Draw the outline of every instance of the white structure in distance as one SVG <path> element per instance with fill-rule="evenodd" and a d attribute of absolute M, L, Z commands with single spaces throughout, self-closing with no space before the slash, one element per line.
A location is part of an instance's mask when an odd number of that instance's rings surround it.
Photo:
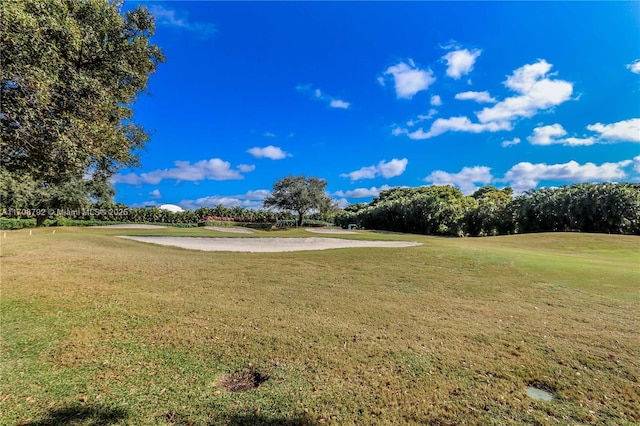
<path fill-rule="evenodd" d="M 173 213 L 183 212 L 184 211 L 180 206 L 172 204 L 164 204 L 157 207 L 161 210 L 165 210 L 169 211 Z"/>

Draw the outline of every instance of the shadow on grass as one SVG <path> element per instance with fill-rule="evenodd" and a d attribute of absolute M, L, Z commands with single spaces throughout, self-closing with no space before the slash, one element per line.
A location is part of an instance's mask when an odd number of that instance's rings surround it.
<path fill-rule="evenodd" d="M 302 415 L 290 418 L 282 417 L 274 417 L 258 414 L 236 414 L 225 418 L 221 424 L 232 426 L 315 426 L 320 424 L 305 415 Z"/>
<path fill-rule="evenodd" d="M 77 404 L 69 406 L 57 408 L 49 410 L 43 419 L 26 423 L 25 426 L 43 426 L 70 425 L 95 426 L 116 424 L 128 417 L 127 411 L 121 408 L 97 407 Z"/>
<path fill-rule="evenodd" d="M 402 232 L 396 231 L 378 230 L 372 229 L 367 229 L 368 232 L 380 234 L 399 235 L 400 235 L 407 234 Z"/>

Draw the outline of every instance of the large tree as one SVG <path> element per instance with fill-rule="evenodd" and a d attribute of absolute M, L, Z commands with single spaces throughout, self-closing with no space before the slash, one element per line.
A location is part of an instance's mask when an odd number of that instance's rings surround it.
<path fill-rule="evenodd" d="M 150 138 L 143 128 L 132 121 L 132 105 L 138 95 L 146 90 L 148 77 L 164 59 L 161 49 L 149 42 L 155 30 L 154 18 L 144 6 L 122 14 L 122 2 L 106 0 L 7 0 L 0 3 L 2 29 L 0 33 L 0 89 L 1 93 L 0 116 L 0 153 L 3 170 L 16 176 L 27 176 L 42 190 L 63 188 L 95 177 L 103 181 L 121 167 L 137 165 L 137 153 Z"/>
<path fill-rule="evenodd" d="M 302 225 L 305 214 L 312 210 L 316 210 L 320 212 L 324 212 L 329 210 L 333 207 L 332 200 L 325 192 L 327 184 L 325 180 L 316 177 L 296 176 L 289 175 L 279 180 L 274 183 L 272 193 L 266 197 L 263 204 L 265 208 L 276 207 L 277 209 L 290 211 L 298 214 L 298 226 Z"/>

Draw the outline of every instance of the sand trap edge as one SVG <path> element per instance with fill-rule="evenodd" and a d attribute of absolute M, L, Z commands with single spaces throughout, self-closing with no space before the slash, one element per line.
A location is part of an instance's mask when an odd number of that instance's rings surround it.
<path fill-rule="evenodd" d="M 147 243 L 193 250 L 207 251 L 250 252 L 272 253 L 279 252 L 308 251 L 347 248 L 394 248 L 413 247 L 422 245 L 421 243 L 400 241 L 370 241 L 315 237 L 309 238 L 241 238 L 225 237 L 219 238 L 197 237 L 184 237 L 118 236 L 122 238 Z"/>

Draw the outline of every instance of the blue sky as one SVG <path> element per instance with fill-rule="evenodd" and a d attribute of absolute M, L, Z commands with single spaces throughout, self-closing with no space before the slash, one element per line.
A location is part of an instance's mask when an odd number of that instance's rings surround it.
<path fill-rule="evenodd" d="M 134 120 L 152 132 L 152 139 L 140 154 L 141 167 L 123 170 L 113 178 L 117 201 L 132 206 L 175 204 L 191 209 L 219 204 L 259 208 L 274 181 L 289 174 L 326 178 L 328 193 L 343 205 L 369 201 L 387 187 L 453 184 L 467 194 L 484 185 L 511 186 L 518 193 L 534 188 L 583 182 L 640 181 L 640 2 L 400 2 L 126 2 L 125 9 L 143 4 L 157 17 L 157 31 L 152 41 L 163 49 L 167 60 L 149 80 L 150 95 L 141 95 L 134 106 Z"/>

